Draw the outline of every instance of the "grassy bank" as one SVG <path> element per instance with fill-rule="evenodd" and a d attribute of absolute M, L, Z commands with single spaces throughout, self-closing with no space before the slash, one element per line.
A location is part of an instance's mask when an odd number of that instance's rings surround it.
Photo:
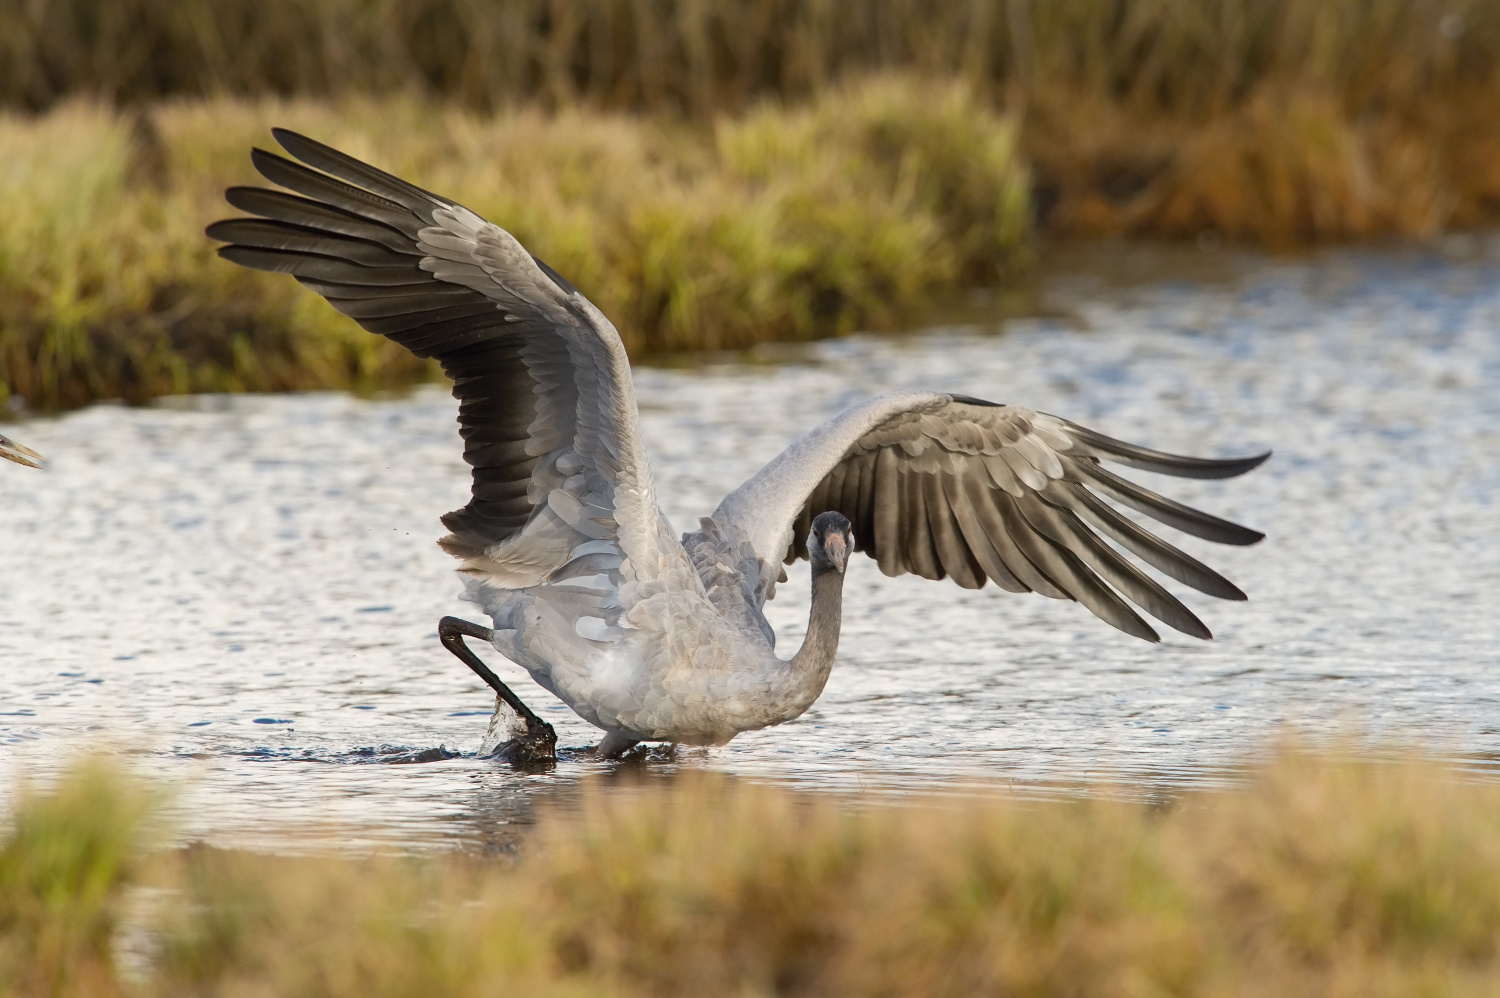
<path fill-rule="evenodd" d="M 286 277 L 248 273 L 215 257 L 203 225 L 231 213 L 221 196 L 225 185 L 257 181 L 247 159 L 251 144 L 267 145 L 271 123 L 304 131 L 459 200 L 503 225 L 586 292 L 616 323 L 632 352 L 724 348 L 898 325 L 936 291 L 967 283 L 995 283 L 1022 255 L 1028 223 L 1026 176 L 1014 152 L 1014 126 L 957 84 L 886 78 L 828 92 L 805 108 L 763 108 L 700 126 L 581 111 L 485 115 L 400 99 L 332 104 L 228 101 L 172 103 L 133 113 L 74 103 L 39 117 L 0 117 L 0 195 L 8 214 L 0 235 L 0 394 L 19 394 L 30 406 L 56 408 L 107 396 L 133 399 L 191 391 L 256 391 L 391 384 L 425 373 L 403 351 L 359 330 Z"/>
<path fill-rule="evenodd" d="M 275 122 L 308 131 L 459 199 L 511 229 L 613 316 L 633 353 L 724 348 L 898 326 L 955 288 L 1002 283 L 1025 257 L 1030 232 L 1194 238 L 1206 233 L 1275 247 L 1384 236 L 1418 237 L 1500 221 L 1500 5 L 1476 0 L 988 0 L 545 0 L 497 4 L 447 0 L 234 0 L 208 5 L 167 0 L 0 0 L 0 124 L 5 225 L 0 228 L 0 392 L 42 409 L 175 392 L 385 386 L 428 375 L 405 355 L 356 331 L 286 281 L 239 273 L 212 258 L 201 226 L 223 214 L 221 187 L 251 180 L 244 150 Z"/>
<path fill-rule="evenodd" d="M 1436 763 L 1363 764 L 1291 752 L 1252 773 L 1243 791 L 1188 795 L 1157 809 L 1099 800 L 1038 804 L 999 799 L 938 800 L 852 810 L 826 798 L 692 774 L 640 788 L 587 792 L 580 811 L 545 815 L 515 859 L 446 856 L 422 860 L 281 858 L 196 847 L 152 854 L 145 847 L 143 792 L 119 772 L 96 763 L 79 768 L 51 793 L 25 798 L 0 842 L 0 993 L 20 995 L 798 995 L 1381 996 L 1493 994 L 1500 985 L 1500 787 L 1472 784 Z"/>

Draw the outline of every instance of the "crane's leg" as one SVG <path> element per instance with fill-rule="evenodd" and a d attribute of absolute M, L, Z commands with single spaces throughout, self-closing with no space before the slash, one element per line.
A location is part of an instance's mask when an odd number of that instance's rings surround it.
<path fill-rule="evenodd" d="M 555 760 L 556 734 L 551 725 L 543 721 L 470 650 L 463 639 L 467 636 L 491 641 L 492 629 L 448 615 L 439 622 L 439 634 L 442 645 L 467 665 L 487 684 L 493 689 L 501 700 L 526 722 L 526 733 L 502 745 L 494 754 L 517 764 Z"/>
<path fill-rule="evenodd" d="M 602 758 L 611 759 L 618 759 L 637 744 L 637 740 L 615 731 L 610 731 L 605 734 L 597 749 L 597 755 Z"/>

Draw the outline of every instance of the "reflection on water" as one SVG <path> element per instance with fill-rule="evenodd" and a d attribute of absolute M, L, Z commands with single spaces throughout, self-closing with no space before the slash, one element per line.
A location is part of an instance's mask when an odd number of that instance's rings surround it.
<path fill-rule="evenodd" d="M 1428 741 L 1488 769 L 1500 742 L 1495 592 L 1500 583 L 1500 264 L 1428 254 L 1341 253 L 1292 262 L 1236 261 L 1229 276 L 1124 283 L 1077 275 L 1051 281 L 1041 317 L 899 337 L 862 337 L 807 347 L 788 362 L 637 371 L 646 437 L 669 515 L 683 529 L 800 431 L 862 396 L 899 388 L 939 388 L 1033 406 L 1154 447 L 1213 456 L 1275 448 L 1271 463 L 1239 481 L 1163 483 L 1173 496 L 1269 532 L 1268 541 L 1246 550 L 1182 541 L 1252 594 L 1247 605 L 1186 596 L 1218 638 L 1208 645 L 1171 633 L 1155 647 L 1114 632 L 1074 604 L 883 575 L 863 560 L 850 571 L 841 657 L 824 696 L 800 721 L 644 768 L 663 777 L 686 765 L 850 793 L 951 790 L 998 782 L 1035 793 L 1103 778 L 1158 789 L 1215 783 L 1285 723 Z M 0 473 L 0 795 L 18 774 L 50 775 L 75 746 L 105 742 L 131 750 L 144 769 L 181 783 L 177 816 L 185 834 L 287 849 L 327 841 L 421 847 L 459 841 L 504 847 L 541 802 L 572 800 L 582 779 L 615 769 L 577 756 L 548 774 L 520 775 L 473 756 L 492 704 L 485 688 L 436 643 L 436 620 L 465 610 L 449 560 L 435 547 L 438 515 L 466 501 L 467 478 L 454 431 L 454 403 L 438 387 L 376 402 L 335 395 L 190 399 L 138 410 L 104 406 L 24 427 L 27 441 L 50 457 L 49 471 Z M 771 606 L 784 655 L 796 648 L 807 613 L 805 563 Z M 595 731 L 522 679 L 522 687 L 570 747 L 593 744 Z"/>

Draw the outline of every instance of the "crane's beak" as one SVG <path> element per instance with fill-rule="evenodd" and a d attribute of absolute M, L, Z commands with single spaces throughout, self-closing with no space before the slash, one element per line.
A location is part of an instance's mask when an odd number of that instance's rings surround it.
<path fill-rule="evenodd" d="M 824 551 L 831 564 L 842 574 L 846 569 L 849 552 L 847 540 L 843 533 L 830 533 L 824 543 Z"/>
<path fill-rule="evenodd" d="M 0 457 L 29 467 L 38 468 L 44 467 L 45 461 L 40 455 L 26 447 L 0 434 Z"/>

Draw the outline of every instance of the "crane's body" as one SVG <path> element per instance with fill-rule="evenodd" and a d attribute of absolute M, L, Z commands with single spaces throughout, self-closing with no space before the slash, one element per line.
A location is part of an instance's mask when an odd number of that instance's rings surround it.
<path fill-rule="evenodd" d="M 820 695 L 829 675 L 837 645 L 839 594 L 843 561 L 836 580 L 820 575 L 818 610 L 801 653 L 786 661 L 776 656 L 773 633 L 755 594 L 757 569 L 737 556 L 738 534 L 706 520 L 704 529 L 662 549 L 668 569 L 644 587 L 611 578 L 595 561 L 584 569 L 591 574 L 567 576 L 528 589 L 502 590 L 471 580 L 467 596 L 495 621 L 491 644 L 589 722 L 621 739 L 721 745 L 739 732 L 775 725 L 801 715 Z M 597 555 L 586 545 L 575 561 L 594 560 Z M 740 579 L 754 583 L 748 592 L 737 584 Z"/>
<path fill-rule="evenodd" d="M 729 495 L 693 532 L 678 538 L 660 511 L 641 436 L 628 359 L 615 328 L 580 292 L 503 230 L 462 207 L 292 132 L 274 131 L 282 146 L 306 166 L 256 149 L 252 158 L 263 176 L 292 192 L 232 187 L 229 202 L 260 217 L 216 222 L 209 234 L 228 243 L 219 253 L 246 266 L 289 273 L 369 329 L 439 361 L 454 382 L 465 459 L 474 469 L 471 501 L 442 519 L 451 532 L 438 543 L 459 561 L 468 599 L 492 620 L 492 628 L 446 617 L 438 629 L 444 644 L 488 682 L 528 729 L 512 746 L 521 756 L 551 755 L 554 734 L 463 642 L 480 637 L 605 734 L 600 751 L 615 755 L 642 739 L 710 745 L 797 717 L 817 700 L 837 650 L 844 574 L 850 551 L 864 551 L 886 572 L 1077 600 L 1111 625 L 1150 641 L 1158 637 L 1126 600 L 1182 632 L 1208 639 L 1209 631 L 1183 604 L 1100 535 L 1169 576 L 1221 599 L 1245 598 L 1231 582 L 1121 514 L 1096 492 L 1183 531 L 1220 543 L 1252 544 L 1263 535 L 1160 496 L 1102 468 L 1103 460 L 1179 477 L 1226 478 L 1249 471 L 1268 456 L 1215 460 L 1181 457 L 1127 444 L 1051 415 L 949 393 L 893 393 L 854 406 L 806 434 Z M 807 556 L 814 579 L 808 633 L 798 654 L 783 661 L 762 610 L 789 562 Z"/>

